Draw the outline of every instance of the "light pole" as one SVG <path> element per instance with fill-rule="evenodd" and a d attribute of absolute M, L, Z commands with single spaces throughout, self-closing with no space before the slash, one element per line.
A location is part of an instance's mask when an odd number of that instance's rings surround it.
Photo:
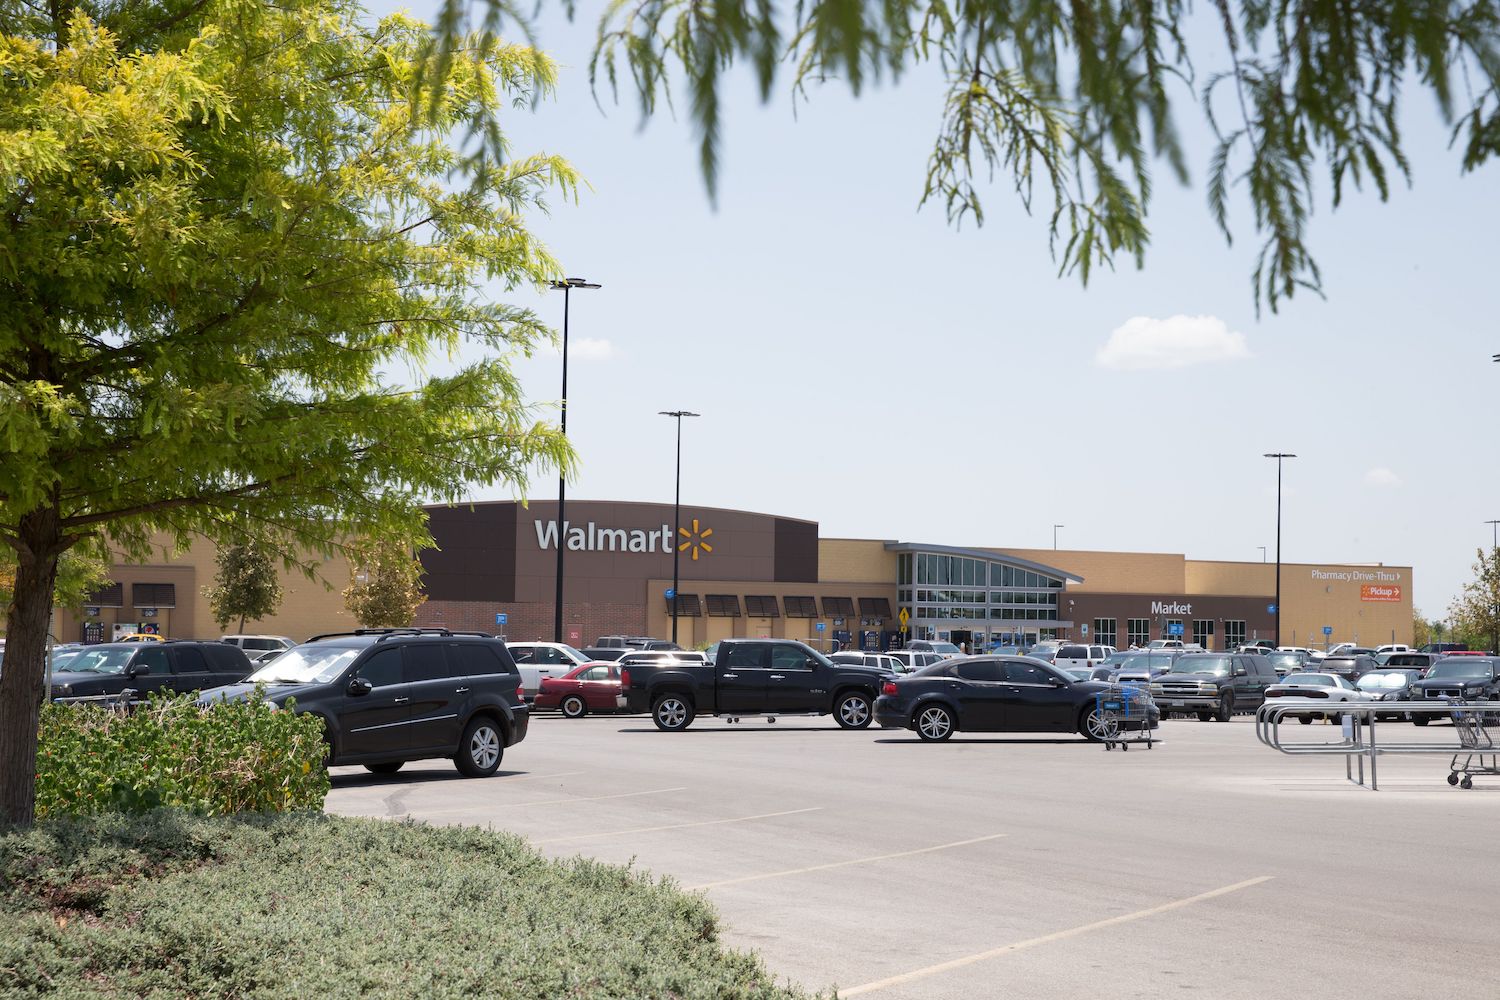
<path fill-rule="evenodd" d="M 1257 546 L 1262 553 L 1262 561 L 1264 564 L 1267 560 L 1267 546 Z"/>
<path fill-rule="evenodd" d="M 554 626 L 554 643 L 563 643 L 564 593 L 564 556 L 566 545 L 565 506 L 565 475 L 560 471 L 557 518 L 557 530 L 556 584 Z M 567 408 L 568 340 L 570 294 L 572 289 L 599 289 L 601 285 L 579 278 L 569 278 L 550 282 L 552 290 L 563 290 L 565 299 L 562 363 L 561 430 L 565 440 L 567 431 Z"/>
<path fill-rule="evenodd" d="M 1281 644 L 1280 640 L 1281 596 L 1281 511 L 1282 489 L 1282 463 L 1284 459 L 1296 458 L 1296 454 L 1286 453 L 1267 453 L 1262 457 L 1275 458 L 1277 462 L 1277 518 L 1276 541 L 1276 557 L 1274 610 L 1274 643 L 1279 648 Z"/>
<path fill-rule="evenodd" d="M 1492 551 L 1500 547 L 1500 520 L 1490 520 L 1485 522 L 1492 526 Z"/>
<path fill-rule="evenodd" d="M 1055 524 L 1052 526 L 1053 530 L 1053 547 L 1054 551 L 1058 549 L 1057 533 L 1058 529 L 1062 528 L 1067 526 L 1060 524 Z"/>
<path fill-rule="evenodd" d="M 700 417 L 700 414 L 683 410 L 676 411 L 659 411 L 659 415 L 669 416 L 676 419 L 676 466 L 674 502 L 674 530 L 672 542 L 673 569 L 672 626 L 671 641 L 676 645 L 678 638 L 678 607 L 680 532 L 680 482 L 681 460 L 681 422 L 684 417 Z"/>

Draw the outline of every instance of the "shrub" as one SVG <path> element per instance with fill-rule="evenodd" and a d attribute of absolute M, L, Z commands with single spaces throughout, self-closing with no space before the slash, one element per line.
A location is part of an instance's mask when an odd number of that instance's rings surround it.
<path fill-rule="evenodd" d="M 60 983 L 88 996 L 301 999 L 308 997 L 537 998 L 650 997 L 789 1000 L 806 994 L 778 983 L 755 955 L 722 947 L 716 914 L 708 902 L 637 871 L 581 858 L 550 861 L 518 836 L 487 831 L 303 814 L 205 818 L 163 810 L 143 816 L 66 817 L 0 836 L 0 995 L 55 996 Z"/>
<path fill-rule="evenodd" d="M 207 815 L 321 808 L 329 786 L 324 759 L 323 724 L 317 717 L 276 709 L 258 697 L 199 709 L 192 695 L 156 696 L 126 715 L 88 704 L 47 704 L 42 711 L 38 752 L 36 817 L 65 813 L 138 812 L 168 805 Z"/>

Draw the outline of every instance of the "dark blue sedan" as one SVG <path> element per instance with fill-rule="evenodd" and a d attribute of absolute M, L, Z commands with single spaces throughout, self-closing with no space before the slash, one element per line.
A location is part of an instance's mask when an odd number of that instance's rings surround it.
<path fill-rule="evenodd" d="M 954 731 L 988 732 L 1075 733 L 1097 742 L 1110 732 L 1099 712 L 1100 696 L 1112 691 L 1110 684 L 1089 680 L 1076 680 L 1048 663 L 1028 657 L 972 657 L 939 663 L 886 683 L 875 705 L 875 721 L 885 728 L 914 729 L 923 741 L 946 741 Z M 1122 721 L 1123 728 L 1157 727 L 1160 717 L 1157 707 L 1146 697 L 1144 715 Z"/>

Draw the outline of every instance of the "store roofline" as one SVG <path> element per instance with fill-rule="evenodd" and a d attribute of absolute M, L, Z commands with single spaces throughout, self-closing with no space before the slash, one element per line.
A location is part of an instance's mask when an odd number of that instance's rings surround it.
<path fill-rule="evenodd" d="M 896 541 L 884 543 L 886 550 L 901 553 L 930 553 L 950 555 L 986 561 L 1007 563 L 1020 568 L 1077 583 L 1084 583 L 1083 578 L 1065 570 L 1013 556 L 1000 551 Z"/>

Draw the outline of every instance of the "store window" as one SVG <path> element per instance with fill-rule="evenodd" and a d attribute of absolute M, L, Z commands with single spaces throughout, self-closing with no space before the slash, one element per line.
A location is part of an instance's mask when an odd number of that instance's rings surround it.
<path fill-rule="evenodd" d="M 1232 650 L 1246 643 L 1246 622 L 1242 620 L 1226 620 L 1224 624 L 1225 648 Z"/>
<path fill-rule="evenodd" d="M 1204 648 L 1209 649 L 1213 648 L 1214 620 L 1193 620 L 1193 641 Z"/>
<path fill-rule="evenodd" d="M 1117 620 L 1113 618 L 1096 618 L 1093 622 L 1093 641 L 1101 645 L 1117 646 Z"/>
<path fill-rule="evenodd" d="M 1144 618 L 1132 618 L 1127 620 L 1127 637 L 1129 645 L 1140 646 L 1146 646 L 1150 640 L 1150 619 Z"/>

